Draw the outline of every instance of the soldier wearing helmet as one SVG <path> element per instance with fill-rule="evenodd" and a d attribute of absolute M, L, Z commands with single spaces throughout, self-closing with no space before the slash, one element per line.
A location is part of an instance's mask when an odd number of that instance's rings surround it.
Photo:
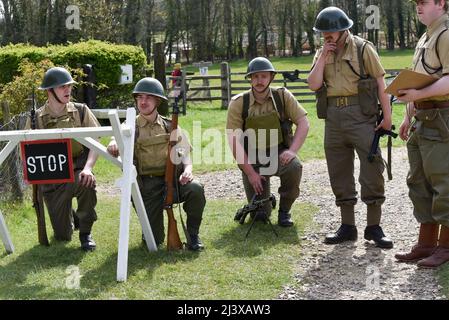
<path fill-rule="evenodd" d="M 75 175 L 75 184 L 42 185 L 42 190 L 56 239 L 63 241 L 71 241 L 73 229 L 79 229 L 79 237 L 83 251 L 92 251 L 96 249 L 96 244 L 92 237 L 91 232 L 93 224 L 97 219 L 95 207 L 97 201 L 95 188 L 96 180 L 92 170 L 99 155 L 72 139 L 72 153 Z M 99 123 L 87 105 L 71 102 L 72 85 L 76 83 L 66 68 L 55 67 L 48 70 L 45 74 L 41 85 L 38 89 L 47 91 L 48 99 L 44 106 L 37 110 L 35 116 L 36 129 L 68 128 L 83 127 L 100 127 Z M 72 210 L 72 200 L 76 196 L 78 205 L 77 210 Z M 27 120 L 26 128 L 31 128 L 31 119 Z"/>
<path fill-rule="evenodd" d="M 280 199 L 278 215 L 278 225 L 285 227 L 290 227 L 294 225 L 290 212 L 292 205 L 299 195 L 299 188 L 302 172 L 302 166 L 297 155 L 305 140 L 309 129 L 309 124 L 306 111 L 298 102 L 291 92 L 284 88 L 273 88 L 269 86 L 275 77 L 276 71 L 271 62 L 263 57 L 258 57 L 249 62 L 246 77 L 250 79 L 251 89 L 232 98 L 227 115 L 227 121 L 228 139 L 234 156 L 242 172 L 243 183 L 248 201 L 253 199 L 254 193 L 261 199 L 266 199 L 270 195 L 269 178 L 274 175 L 280 177 L 281 185 L 279 189 Z M 269 218 L 271 210 L 269 203 L 262 213 L 254 216 L 265 221 Z M 297 126 L 294 136 L 292 130 L 292 122 Z M 255 139 L 244 140 L 254 134 Z"/>
<path fill-rule="evenodd" d="M 354 177 L 354 149 L 360 160 L 360 171 L 361 199 L 367 206 L 367 226 L 364 233 L 365 239 L 374 241 L 377 246 L 383 248 L 393 248 L 393 242 L 385 236 L 380 225 L 382 211 L 381 207 L 385 200 L 383 171 L 384 166 L 379 149 L 373 162 L 367 161 L 375 131 L 379 129 L 391 130 L 391 108 L 388 95 L 384 93 L 385 86 L 384 77 L 385 72 L 373 45 L 367 41 L 351 34 L 349 30 L 354 22 L 338 7 L 328 7 L 319 12 L 313 30 L 322 33 L 325 43 L 316 53 L 308 80 L 309 88 L 317 93 L 317 110 L 319 118 L 325 119 L 325 132 L 324 145 L 330 181 L 341 215 L 341 227 L 334 233 L 327 235 L 324 241 L 327 245 L 357 240 L 354 207 L 357 202 L 357 195 Z M 383 112 L 383 120 L 380 124 L 376 123 L 379 112 L 379 101 Z"/>
<path fill-rule="evenodd" d="M 434 77 L 435 82 L 425 88 L 401 90 L 398 99 L 408 103 L 407 110 L 400 128 L 400 136 L 407 144 L 410 169 L 407 179 L 407 184 L 409 188 L 409 196 L 413 204 L 413 213 L 415 218 L 420 225 L 417 241 L 410 250 L 394 255 L 400 262 L 417 262 L 418 267 L 427 268 L 436 268 L 442 265 L 446 265 L 449 260 L 449 168 L 448 164 L 449 144 L 449 32 L 448 1 L 440 0 L 416 0 L 416 10 L 419 21 L 428 27 L 418 42 L 412 64 L 414 71 Z"/>
<path fill-rule="evenodd" d="M 139 113 L 136 119 L 136 134 L 134 152 L 135 165 L 137 169 L 139 186 L 156 244 L 161 245 L 165 240 L 163 207 L 165 196 L 165 168 L 168 155 L 168 143 L 170 139 L 171 121 L 158 113 L 157 109 L 162 100 L 168 101 L 162 85 L 157 79 L 147 77 L 138 81 L 134 88 L 133 93 Z M 206 203 L 203 186 L 193 178 L 192 165 L 189 154 L 191 150 L 191 146 L 187 138 L 179 127 L 177 131 L 178 139 L 175 148 L 181 156 L 182 166 L 179 176 L 179 197 L 175 197 L 175 202 L 183 202 L 183 207 L 187 215 L 187 230 L 190 237 L 189 250 L 195 251 L 202 250 L 204 247 L 199 236 L 199 231 L 204 209 Z M 119 153 L 115 139 L 111 139 L 107 149 L 110 154 L 117 157 Z"/>

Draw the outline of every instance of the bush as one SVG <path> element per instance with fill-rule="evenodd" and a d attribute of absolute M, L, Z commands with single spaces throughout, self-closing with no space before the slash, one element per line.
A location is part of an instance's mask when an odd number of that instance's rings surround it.
<path fill-rule="evenodd" d="M 91 40 L 65 46 L 61 45 L 52 45 L 45 47 L 38 47 L 22 44 L 5 46 L 0 51 L 0 85 L 4 85 L 13 81 L 15 76 L 20 76 L 20 65 L 25 59 L 31 63 L 36 64 L 45 60 L 49 60 L 53 64 L 59 66 L 68 66 L 74 69 L 80 68 L 85 64 L 93 64 L 96 79 L 97 99 L 98 108 L 113 108 L 123 106 L 127 106 L 133 103 L 131 92 L 134 84 L 124 85 L 118 85 L 121 74 L 121 70 L 120 65 L 129 64 L 133 66 L 133 78 L 134 82 L 145 76 L 145 71 L 148 67 L 144 51 L 139 47 L 128 45 L 120 45 L 94 40 Z M 43 76 L 43 71 L 38 79 L 41 80 Z M 22 76 L 26 78 L 28 74 L 24 73 Z M 75 79 L 79 81 L 82 79 Z"/>

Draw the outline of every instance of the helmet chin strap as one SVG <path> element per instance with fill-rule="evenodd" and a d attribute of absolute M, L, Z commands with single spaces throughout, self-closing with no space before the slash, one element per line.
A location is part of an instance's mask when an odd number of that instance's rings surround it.
<path fill-rule="evenodd" d="M 49 90 L 53 96 L 60 104 L 64 104 L 59 98 L 56 94 L 54 90 L 54 88 L 52 88 Z"/>
<path fill-rule="evenodd" d="M 256 91 L 257 93 L 262 94 L 267 92 L 270 86 L 274 79 L 274 75 L 272 75 L 272 77 L 269 83 L 268 84 L 261 93 L 260 93 Z M 254 87 L 252 87 L 252 90 L 255 91 Z"/>

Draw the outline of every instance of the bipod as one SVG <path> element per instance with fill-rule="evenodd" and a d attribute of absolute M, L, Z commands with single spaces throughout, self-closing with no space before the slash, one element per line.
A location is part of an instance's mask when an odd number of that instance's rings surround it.
<path fill-rule="evenodd" d="M 234 219 L 239 221 L 242 225 L 246 217 L 249 213 L 254 212 L 254 217 L 253 217 L 249 228 L 245 236 L 246 241 L 255 223 L 258 219 L 259 215 L 263 215 L 261 220 L 265 223 L 269 224 L 274 234 L 278 237 L 278 235 L 267 214 L 264 210 L 258 210 L 263 208 L 267 202 L 271 202 L 271 207 L 273 210 L 276 206 L 276 199 L 273 193 L 267 199 L 256 200 L 256 195 L 254 195 L 250 203 L 246 205 L 241 209 L 239 209 Z"/>

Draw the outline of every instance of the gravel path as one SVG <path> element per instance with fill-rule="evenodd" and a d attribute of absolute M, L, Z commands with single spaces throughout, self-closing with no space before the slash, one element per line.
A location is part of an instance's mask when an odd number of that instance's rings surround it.
<path fill-rule="evenodd" d="M 299 201 L 309 202 L 319 207 L 319 211 L 314 218 L 314 222 L 303 235 L 302 249 L 303 255 L 297 266 L 296 283 L 290 287 L 285 287 L 283 292 L 279 295 L 279 299 L 343 299 L 348 300 L 371 299 L 446 299 L 436 280 L 434 271 L 417 269 L 416 265 L 397 263 L 393 257 L 396 252 L 410 248 L 416 240 L 419 227 L 412 214 L 412 206 L 408 196 L 408 189 L 405 182 L 408 169 L 406 148 L 396 148 L 393 152 L 393 180 L 386 183 L 387 199 L 383 207 L 384 211 L 382 225 L 385 233 L 396 242 L 393 250 L 381 250 L 363 239 L 363 233 L 366 223 L 366 207 L 360 200 L 356 207 L 356 218 L 359 234 L 359 240 L 353 243 L 330 246 L 322 243 L 325 234 L 338 228 L 340 221 L 339 211 L 335 205 L 334 198 L 329 182 L 326 163 L 323 159 L 304 163 L 304 168 Z M 198 179 L 202 182 L 206 182 L 206 199 L 245 199 L 239 169 L 230 171 L 200 175 Z M 279 178 L 272 178 L 272 190 L 278 190 Z M 356 161 L 356 178 L 359 171 L 357 159 Z"/>
<path fill-rule="evenodd" d="M 303 176 L 301 184 L 301 195 L 297 201 L 309 202 L 317 206 L 320 210 L 314 217 L 314 221 L 304 233 L 301 248 L 303 255 L 298 262 L 294 283 L 279 294 L 279 299 L 342 299 L 346 300 L 399 299 L 415 300 L 422 299 L 446 299 L 438 285 L 435 271 L 417 269 L 416 265 L 395 262 L 394 255 L 397 251 L 407 250 L 415 243 L 418 232 L 418 226 L 412 214 L 412 206 L 408 196 L 408 189 L 405 181 L 408 169 L 408 162 L 405 148 L 394 148 L 393 153 L 393 180 L 385 183 L 387 198 L 383 208 L 382 226 L 385 232 L 394 242 L 394 249 L 388 250 L 376 248 L 373 243 L 363 240 L 363 233 L 366 223 L 366 207 L 360 200 L 356 207 L 356 219 L 359 235 L 358 242 L 331 246 L 322 243 L 325 234 L 338 228 L 340 224 L 340 217 L 329 182 L 326 163 L 324 160 L 316 160 L 304 163 Z M 206 199 L 246 199 L 241 180 L 241 174 L 238 169 L 199 175 L 196 179 L 205 184 Z M 280 181 L 276 177 L 271 179 L 272 190 L 277 190 Z M 114 193 L 115 189 L 106 187 L 102 192 Z M 359 171 L 357 158 L 356 160 L 356 178 Z M 294 220 L 301 219 L 296 216 Z"/>

